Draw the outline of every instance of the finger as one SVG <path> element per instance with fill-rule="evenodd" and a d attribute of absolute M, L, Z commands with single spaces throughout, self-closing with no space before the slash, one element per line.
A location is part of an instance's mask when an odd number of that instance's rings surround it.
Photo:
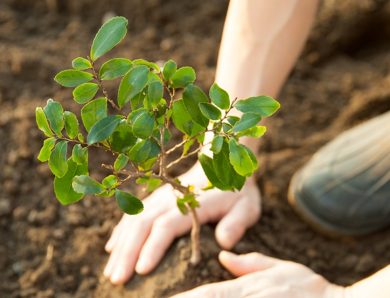
<path fill-rule="evenodd" d="M 277 259 L 270 257 L 264 255 L 259 253 L 252 253 L 241 255 L 237 255 L 230 252 L 225 251 L 221 251 L 219 255 L 219 260 L 224 267 L 236 276 L 240 276 L 251 273 L 268 269 L 274 266 L 281 261 Z"/>
<path fill-rule="evenodd" d="M 115 245 L 115 244 L 117 241 L 121 231 L 121 227 L 122 219 L 114 228 L 110 237 L 105 246 L 105 248 L 106 252 L 110 253 Z"/>
<path fill-rule="evenodd" d="M 151 226 L 150 222 L 143 221 L 133 225 L 131 230 L 122 229 L 122 231 L 116 244 L 111 254 L 106 267 L 104 271 L 104 275 L 111 280 L 112 283 L 117 284 L 121 284 L 127 281 L 132 275 L 134 271 L 135 264 L 142 246 L 146 239 L 150 231 Z"/>
<path fill-rule="evenodd" d="M 244 196 L 240 197 L 238 201 L 222 219 L 219 223 L 216 228 L 216 238 L 219 244 L 225 249 L 231 249 L 241 238 L 244 234 L 247 228 L 251 226 L 256 223 L 260 215 L 260 206 L 259 197 L 255 196 L 259 194 L 253 193 L 254 194 L 249 193 Z"/>
<path fill-rule="evenodd" d="M 241 289 L 241 285 L 237 284 L 237 280 L 228 281 L 215 283 L 214 283 L 198 287 L 192 290 L 181 293 L 176 295 L 170 298 L 200 298 L 198 297 L 207 298 L 223 297 L 226 298 L 234 298 L 241 297 L 240 293 Z"/>
<path fill-rule="evenodd" d="M 153 224 L 152 230 L 141 251 L 139 259 L 136 265 L 136 271 L 140 274 L 146 274 L 152 271 L 156 267 L 175 238 L 184 234 L 190 230 L 192 224 L 189 216 L 184 216 L 176 209 L 171 211 L 160 216 Z"/>

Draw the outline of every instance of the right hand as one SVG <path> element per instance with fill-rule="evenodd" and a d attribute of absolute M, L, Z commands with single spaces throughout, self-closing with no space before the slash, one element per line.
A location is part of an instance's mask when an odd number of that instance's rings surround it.
<path fill-rule="evenodd" d="M 191 229 L 191 219 L 189 215 L 182 215 L 176 205 L 176 195 L 170 185 L 163 185 L 143 201 L 145 209 L 142 213 L 136 216 L 124 215 L 114 230 L 105 247 L 110 256 L 103 274 L 115 284 L 123 284 L 133 275 L 134 271 L 140 274 L 147 274 L 155 268 L 175 238 L 185 234 Z M 201 207 L 197 209 L 200 224 L 219 221 L 216 230 L 216 238 L 219 244 L 225 249 L 230 249 L 238 242 L 248 228 L 258 221 L 260 214 L 260 193 L 253 178 L 249 178 L 240 192 L 228 192 L 215 189 L 204 192 L 199 198 Z M 182 176 L 183 183 L 190 181 L 198 187 L 208 182 L 199 164 L 198 165 Z"/>

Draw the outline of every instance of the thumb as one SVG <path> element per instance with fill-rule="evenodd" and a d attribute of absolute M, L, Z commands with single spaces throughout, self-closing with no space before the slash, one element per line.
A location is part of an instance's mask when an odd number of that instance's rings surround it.
<path fill-rule="evenodd" d="M 240 276 L 251 273 L 268 269 L 274 266 L 281 261 L 274 258 L 263 255 L 259 253 L 252 253 L 240 255 L 237 255 L 230 252 L 225 251 L 221 251 L 219 255 L 219 260 L 223 266 L 235 276 Z"/>

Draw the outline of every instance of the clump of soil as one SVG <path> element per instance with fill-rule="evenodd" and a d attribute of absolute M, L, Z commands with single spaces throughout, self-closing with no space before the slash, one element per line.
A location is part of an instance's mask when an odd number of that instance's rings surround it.
<path fill-rule="evenodd" d="M 184 237 L 176 241 L 160 266 L 148 277 L 135 276 L 125 287 L 115 287 L 102 278 L 102 271 L 107 258 L 103 248 L 112 228 L 121 215 L 114 201 L 90 198 L 69 207 L 61 207 L 53 196 L 51 175 L 47 167 L 35 160 L 43 138 L 35 127 L 34 112 L 35 106 L 42 106 L 48 97 L 54 97 L 68 108 L 77 110 L 70 97 L 69 90 L 63 90 L 51 80 L 57 71 L 69 67 L 72 58 L 86 54 L 91 40 L 106 13 L 122 14 L 129 19 L 129 38 L 114 52 L 124 56 L 157 60 L 176 59 L 180 64 L 193 65 L 198 71 L 198 81 L 204 87 L 209 87 L 213 80 L 219 42 L 227 6 L 227 0 L 198 1 L 150 0 L 119 1 L 65 0 L 30 1 L 24 0 L 5 0 L 0 3 L 0 82 L 0 148 L 1 183 L 0 208 L 0 292 L 3 297 L 164 297 L 201 284 L 232 278 L 221 267 L 216 258 L 219 249 L 214 239 L 213 225 L 206 225 L 202 231 L 204 260 L 196 269 L 188 265 L 189 239 Z M 289 180 L 296 169 L 305 163 L 316 150 L 343 130 L 390 109 L 390 5 L 385 1 L 376 0 L 354 1 L 323 1 L 310 41 L 303 55 L 279 97 L 284 108 L 269 122 L 269 131 L 262 144 L 261 170 L 257 178 L 263 194 L 263 212 L 261 220 L 247 232 L 244 238 L 234 249 L 238 253 L 257 251 L 270 255 L 303 263 L 333 282 L 344 285 L 350 284 L 386 265 L 390 258 L 390 238 L 388 229 L 369 236 L 356 239 L 331 239 L 315 232 L 297 217 L 287 203 L 286 197 Z M 99 169 L 94 174 L 102 175 Z"/>

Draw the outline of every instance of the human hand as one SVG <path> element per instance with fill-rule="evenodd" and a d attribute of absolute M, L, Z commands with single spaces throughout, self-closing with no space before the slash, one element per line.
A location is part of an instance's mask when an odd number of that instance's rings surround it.
<path fill-rule="evenodd" d="M 174 191 L 170 185 L 163 185 L 143 201 L 145 208 L 141 214 L 134 216 L 124 215 L 114 230 L 104 249 L 111 254 L 103 274 L 115 284 L 125 283 L 135 271 L 140 274 L 147 274 L 155 268 L 174 239 L 188 232 L 191 228 L 191 220 L 189 215 L 184 216 L 179 211 L 176 205 L 176 197 Z M 244 234 L 247 228 L 256 223 L 260 215 L 260 193 L 253 178 L 249 178 L 240 192 L 228 192 L 215 189 L 204 192 L 199 198 L 201 207 L 197 209 L 200 224 L 219 221 L 216 230 L 216 237 L 219 244 L 226 249 L 232 248 Z M 201 188 L 207 184 L 207 180 L 199 164 L 181 177 L 183 183 L 191 184 Z"/>
<path fill-rule="evenodd" d="M 258 253 L 253 253 L 242 255 L 237 255 L 224 251 L 219 254 L 219 259 L 223 266 L 229 270 L 234 275 L 240 277 L 232 280 L 205 285 L 177 295 L 171 298 L 196 298 L 200 297 L 205 298 L 211 297 L 230 298 L 253 297 L 260 298 L 264 297 L 271 298 L 302 298 L 306 297 L 315 298 L 339 298 L 346 297 L 344 288 L 330 283 L 322 277 L 315 273 L 305 266 L 294 262 L 281 260 L 265 256 Z"/>

